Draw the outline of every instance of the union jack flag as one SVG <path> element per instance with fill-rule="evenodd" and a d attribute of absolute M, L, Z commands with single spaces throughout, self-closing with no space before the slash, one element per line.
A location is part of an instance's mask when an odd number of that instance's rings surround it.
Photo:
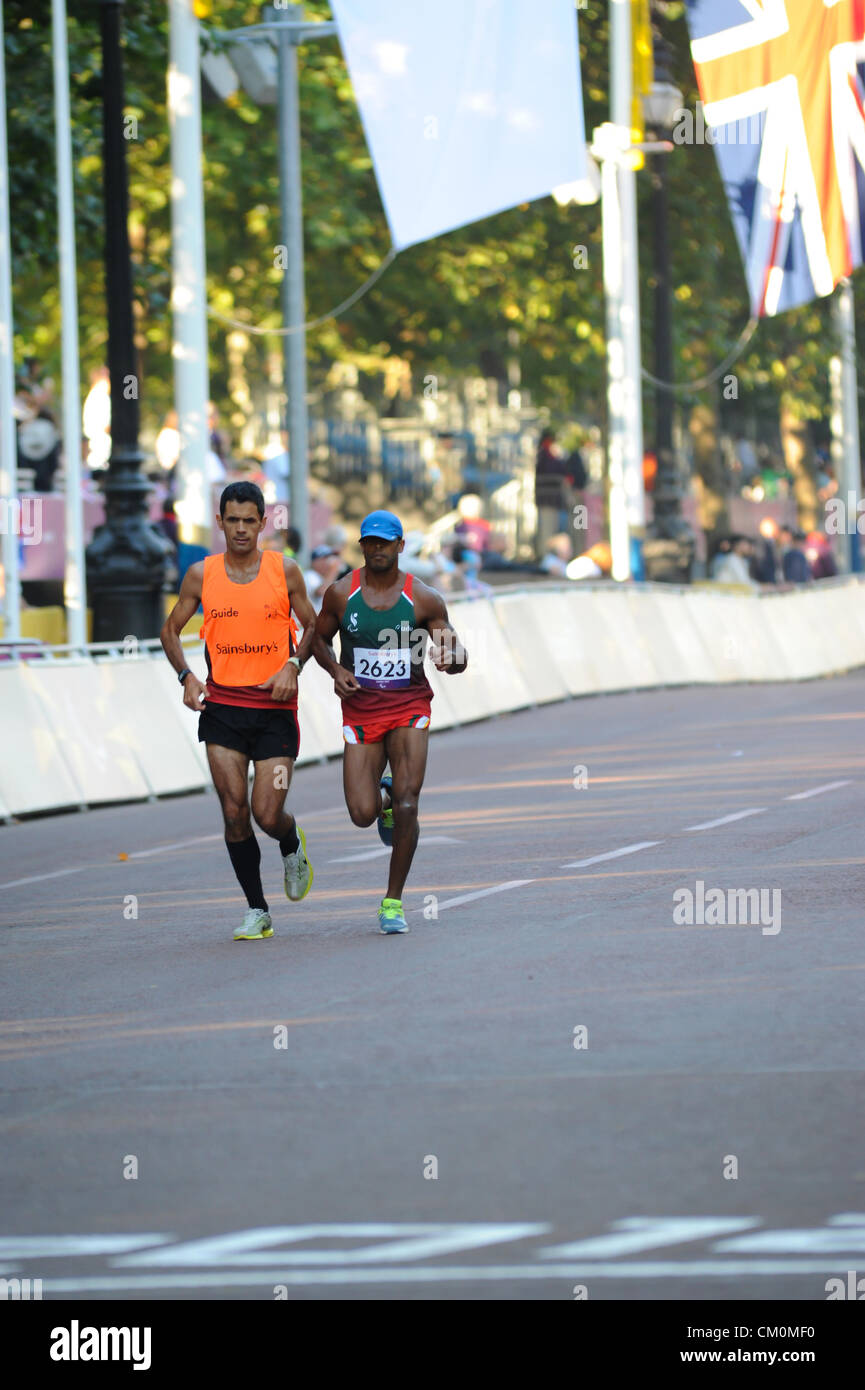
<path fill-rule="evenodd" d="M 687 0 L 692 53 L 706 121 L 716 140 L 716 153 L 745 267 L 753 314 L 770 316 L 831 292 L 839 280 L 862 262 L 865 203 L 865 0 Z M 751 138 L 738 138 L 745 127 Z"/>

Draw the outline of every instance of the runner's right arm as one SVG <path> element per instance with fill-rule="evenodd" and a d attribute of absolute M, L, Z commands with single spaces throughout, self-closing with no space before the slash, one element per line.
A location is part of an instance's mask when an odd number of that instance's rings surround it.
<path fill-rule="evenodd" d="M 348 596 L 347 583 L 351 579 L 349 575 L 329 586 L 325 593 L 320 611 L 317 617 L 313 645 L 313 653 L 319 665 L 328 672 L 334 680 L 334 691 L 340 699 L 345 699 L 362 688 L 351 672 L 337 661 L 332 646 L 332 641 L 339 629 Z"/>
<path fill-rule="evenodd" d="M 178 600 L 162 627 L 160 638 L 165 653 L 178 676 L 188 664 L 180 638 L 182 630 L 194 615 L 201 601 L 203 580 L 203 560 L 189 567 L 184 577 Z M 183 702 L 188 708 L 200 712 L 206 697 L 206 687 L 191 671 L 185 678 L 183 685 Z"/>

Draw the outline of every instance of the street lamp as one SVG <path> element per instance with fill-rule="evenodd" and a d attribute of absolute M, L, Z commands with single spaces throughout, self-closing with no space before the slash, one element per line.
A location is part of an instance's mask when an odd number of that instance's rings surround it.
<path fill-rule="evenodd" d="M 103 107 L 103 181 L 105 216 L 105 263 L 111 410 L 111 452 L 103 490 L 107 515 L 87 549 L 88 589 L 93 611 L 93 642 L 110 641 L 127 636 L 156 637 L 162 624 L 162 597 L 169 544 L 148 521 L 147 500 L 152 489 L 140 471 L 144 456 L 139 448 L 138 378 L 135 370 L 132 301 L 132 277 L 128 229 L 128 194 L 124 129 L 124 89 L 120 32 L 122 0 L 101 0 L 102 91 Z"/>
<path fill-rule="evenodd" d="M 673 444 L 673 396 L 669 386 L 657 386 L 655 397 L 655 434 L 657 470 L 653 500 L 653 521 L 647 529 L 644 553 L 646 579 L 663 582 L 690 583 L 696 541 L 690 527 L 681 514 L 682 491 L 677 458 Z M 672 297 L 669 244 L 669 222 L 667 153 L 653 153 L 649 165 L 653 192 L 653 242 L 655 285 L 654 312 L 654 374 L 657 381 L 670 384 L 673 376 Z M 673 81 L 671 48 L 656 30 L 654 36 L 654 81 L 650 91 L 643 99 L 646 124 L 659 141 L 669 134 L 684 97 Z"/>

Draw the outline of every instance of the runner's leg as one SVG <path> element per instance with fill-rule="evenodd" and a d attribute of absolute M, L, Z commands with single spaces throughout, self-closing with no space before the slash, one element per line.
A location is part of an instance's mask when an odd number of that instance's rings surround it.
<path fill-rule="evenodd" d="M 280 847 L 283 854 L 293 852 L 297 847 L 295 816 L 285 811 L 284 804 L 293 773 L 294 759 L 281 756 L 254 762 L 254 780 L 252 794 L 252 814 L 259 827 L 269 836 L 280 841 Z M 288 848 L 283 848 L 284 842 L 288 842 Z"/>
<path fill-rule="evenodd" d="M 344 748 L 343 765 L 343 781 L 346 804 L 353 823 L 359 826 L 370 826 L 380 815 L 382 798 L 379 783 L 387 758 L 384 743 L 367 744 L 346 744 Z"/>
<path fill-rule="evenodd" d="M 207 754 L 213 780 L 220 802 L 224 820 L 226 847 L 238 880 L 250 907 L 267 908 L 260 877 L 260 849 L 252 828 L 248 795 L 248 757 L 237 750 L 214 744 L 206 744 Z"/>
<path fill-rule="evenodd" d="M 409 727 L 391 729 L 385 736 L 385 747 L 393 778 L 392 796 L 394 819 L 393 847 L 391 856 L 387 897 L 400 900 L 416 848 L 418 836 L 418 802 L 426 767 L 429 730 Z"/>

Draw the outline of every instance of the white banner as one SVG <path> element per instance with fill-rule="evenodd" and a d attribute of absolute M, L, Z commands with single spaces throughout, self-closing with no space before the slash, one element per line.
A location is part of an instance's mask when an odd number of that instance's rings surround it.
<path fill-rule="evenodd" d="M 558 185 L 571 183 L 587 176 L 575 0 L 361 0 L 331 0 L 394 242 L 398 250 L 548 193 Z"/>

